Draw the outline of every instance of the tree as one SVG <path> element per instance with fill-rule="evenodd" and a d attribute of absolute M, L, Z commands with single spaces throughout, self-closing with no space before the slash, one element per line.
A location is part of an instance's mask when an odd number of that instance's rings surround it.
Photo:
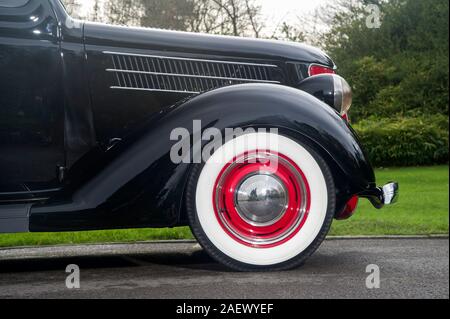
<path fill-rule="evenodd" d="M 221 23 L 219 18 L 221 14 L 221 10 L 218 10 L 217 7 L 210 5 L 212 4 L 211 0 L 195 0 L 194 3 L 192 20 L 191 18 L 188 22 L 188 29 L 193 32 L 216 33 L 219 28 Z"/>
<path fill-rule="evenodd" d="M 219 25 L 220 34 L 227 35 L 242 36 L 251 35 L 249 36 L 259 37 L 262 29 L 262 23 L 260 18 L 261 6 L 257 5 L 254 0 L 210 0 L 210 7 L 214 11 L 218 13 Z"/>
<path fill-rule="evenodd" d="M 339 68 L 339 73 L 348 79 L 355 89 L 353 114 L 356 121 L 370 115 L 381 116 L 414 116 L 440 113 L 448 116 L 448 91 L 449 79 L 448 24 L 449 4 L 447 0 L 401 0 L 375 1 L 381 10 L 381 28 L 368 28 L 366 6 L 374 1 L 357 0 L 351 6 L 343 7 L 332 17 L 332 29 L 322 38 L 327 50 L 335 60 Z M 374 79 L 373 83 L 368 83 L 368 79 Z"/>
<path fill-rule="evenodd" d="M 101 14 L 100 9 L 101 11 L 99 0 L 94 0 L 94 3 L 91 16 L 90 15 L 90 19 L 91 21 L 100 22 L 101 18 Z"/>
<path fill-rule="evenodd" d="M 108 0 L 105 4 L 105 22 L 113 24 L 133 26 L 140 26 L 141 24 L 140 20 L 142 9 L 141 3 L 142 4 L 141 0 Z"/>
<path fill-rule="evenodd" d="M 150 27 L 184 31 L 189 30 L 190 22 L 194 17 L 195 1 L 191 0 L 142 0 L 143 11 L 142 16 L 140 19 L 141 25 L 145 27 Z"/>
<path fill-rule="evenodd" d="M 257 0 L 108 0 L 105 4 L 105 13 L 106 17 L 105 21 L 113 24 L 132 25 L 186 31 L 200 32 L 227 35 L 260 37 L 263 29 L 263 25 L 261 15 L 261 6 L 257 5 Z M 102 11 L 97 6 L 97 12 Z"/>
<path fill-rule="evenodd" d="M 66 9 L 69 15 L 73 17 L 78 19 L 83 18 L 80 14 L 81 2 L 80 4 L 79 0 L 64 0 L 63 2 Z"/>
<path fill-rule="evenodd" d="M 252 29 L 256 38 L 259 38 L 262 30 L 263 29 L 263 25 L 261 21 L 261 8 L 263 8 L 259 5 L 256 5 L 253 1 L 249 0 L 245 0 L 246 9 L 247 13 L 247 17 L 250 23 Z"/>
<path fill-rule="evenodd" d="M 290 25 L 285 22 L 283 22 L 281 26 L 282 27 L 276 28 L 275 32 L 272 36 L 273 39 L 280 40 L 286 40 L 294 42 L 306 42 L 307 40 L 306 33 L 305 35 L 304 31 L 297 27 L 292 25 Z"/>

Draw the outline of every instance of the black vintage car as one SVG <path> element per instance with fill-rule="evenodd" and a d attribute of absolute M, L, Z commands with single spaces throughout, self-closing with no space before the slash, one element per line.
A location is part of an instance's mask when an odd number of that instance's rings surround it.
<path fill-rule="evenodd" d="M 333 219 L 346 219 L 354 213 L 359 198 L 369 199 L 378 209 L 397 200 L 398 185 L 393 183 L 377 188 L 373 170 L 348 120 L 352 92 L 346 81 L 335 73 L 336 68 L 332 60 L 320 50 L 308 46 L 290 43 L 105 25 L 78 21 L 70 18 L 59 0 L 0 0 L 0 233 L 23 232 L 54 232 L 110 229 L 190 226 L 198 241 L 211 256 L 228 266 L 240 270 L 278 270 L 298 266 L 318 248 L 328 232 Z"/>

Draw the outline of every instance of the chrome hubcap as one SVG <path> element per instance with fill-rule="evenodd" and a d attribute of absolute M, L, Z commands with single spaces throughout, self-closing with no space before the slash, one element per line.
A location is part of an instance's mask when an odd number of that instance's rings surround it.
<path fill-rule="evenodd" d="M 246 153 L 237 157 L 221 172 L 216 181 L 214 199 L 216 217 L 225 231 L 230 237 L 247 246 L 261 248 L 267 248 L 281 245 L 300 231 L 308 216 L 310 199 L 309 187 L 303 174 L 293 161 L 281 154 L 273 154 L 268 151 Z"/>
<path fill-rule="evenodd" d="M 249 223 L 256 226 L 267 226 L 276 223 L 283 215 L 286 211 L 288 202 L 288 196 L 286 188 L 278 178 L 269 174 L 258 174 L 247 177 L 238 188 L 236 193 L 235 206 L 240 216 Z"/>

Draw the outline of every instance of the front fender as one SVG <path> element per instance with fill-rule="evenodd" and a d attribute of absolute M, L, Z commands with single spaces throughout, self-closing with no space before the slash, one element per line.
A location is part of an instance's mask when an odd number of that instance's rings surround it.
<path fill-rule="evenodd" d="M 172 107 L 155 116 L 133 134 L 111 149 L 105 152 L 98 150 L 91 152 L 69 172 L 65 194 L 60 198 L 32 207 L 30 218 L 30 230 L 37 231 L 72 230 L 172 226 L 178 225 L 182 204 L 183 192 L 190 168 L 189 164 L 173 164 L 170 159 L 170 151 L 175 142 L 170 140 L 171 131 L 177 127 L 192 130 L 193 120 L 201 120 L 203 130 L 212 127 L 219 129 L 242 127 L 277 127 L 282 134 L 308 141 L 327 161 L 333 173 L 343 204 L 339 203 L 337 207 L 342 207 L 351 195 L 363 192 L 375 184 L 374 173 L 352 128 L 330 107 L 309 94 L 293 88 L 268 84 L 246 84 L 227 87 L 208 92 Z"/>
<path fill-rule="evenodd" d="M 341 118 L 338 113 L 316 98 L 305 92 L 288 87 L 268 84 L 245 84 L 216 90 L 201 95 L 185 103 L 169 114 L 166 120 L 182 124 L 176 127 L 192 127 L 192 120 L 202 120 L 203 129 L 213 126 L 219 129 L 239 127 L 273 127 L 279 129 L 286 134 L 293 134 L 309 140 L 320 154 L 324 155 L 326 160 L 333 161 L 332 165 L 340 169 L 350 187 L 358 193 L 368 189 L 375 184 L 374 172 L 371 166 L 355 132 L 348 123 Z"/>

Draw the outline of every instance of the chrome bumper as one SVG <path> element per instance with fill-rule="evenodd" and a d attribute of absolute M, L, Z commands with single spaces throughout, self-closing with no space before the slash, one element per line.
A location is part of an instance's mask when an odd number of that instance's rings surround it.
<path fill-rule="evenodd" d="M 368 191 L 367 191 L 359 196 L 369 199 L 370 201 L 376 208 L 381 209 L 386 205 L 390 205 L 394 204 L 398 201 L 399 195 L 399 184 L 395 182 L 391 182 L 382 187 L 377 187 Z"/>
<path fill-rule="evenodd" d="M 382 188 L 384 205 L 389 205 L 393 204 L 397 202 L 399 197 L 399 184 L 397 183 L 392 182 L 392 183 L 387 184 Z"/>

